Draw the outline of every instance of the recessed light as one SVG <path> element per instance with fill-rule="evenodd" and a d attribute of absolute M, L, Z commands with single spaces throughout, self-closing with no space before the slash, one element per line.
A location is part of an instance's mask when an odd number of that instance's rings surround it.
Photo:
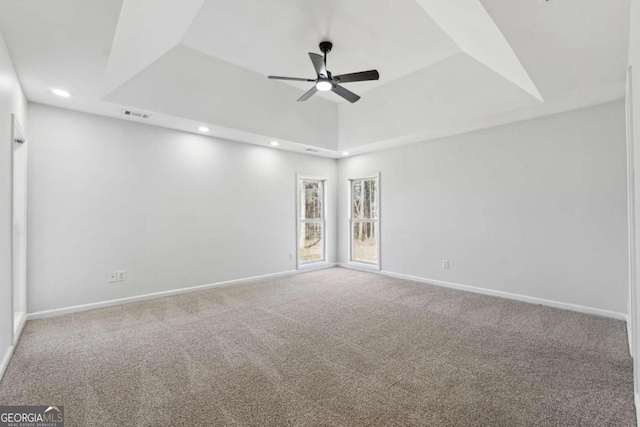
<path fill-rule="evenodd" d="M 342 155 L 345 156 L 349 155 L 349 152 L 345 151 L 346 152 L 342 152 Z"/>
<path fill-rule="evenodd" d="M 70 97 L 71 95 L 70 93 L 64 90 L 55 88 L 50 90 L 56 95 L 62 97 Z"/>
<path fill-rule="evenodd" d="M 210 129 L 208 127 L 204 126 L 199 126 L 198 129 L 198 131 L 203 132 L 209 132 Z"/>
<path fill-rule="evenodd" d="M 279 142 L 275 141 L 273 141 L 269 144 L 273 146 L 278 146 L 279 144 Z"/>

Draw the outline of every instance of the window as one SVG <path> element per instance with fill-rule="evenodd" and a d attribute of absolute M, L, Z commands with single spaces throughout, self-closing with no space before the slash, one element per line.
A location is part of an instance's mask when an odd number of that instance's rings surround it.
<path fill-rule="evenodd" d="M 326 258 L 325 251 L 325 188 L 326 180 L 320 178 L 302 177 L 298 176 L 298 210 L 297 244 L 298 250 L 298 267 L 324 262 Z"/>
<path fill-rule="evenodd" d="M 379 225 L 379 176 L 377 175 L 364 178 L 350 180 L 350 262 L 363 263 L 373 267 L 379 267 L 379 236 L 380 232 Z"/>

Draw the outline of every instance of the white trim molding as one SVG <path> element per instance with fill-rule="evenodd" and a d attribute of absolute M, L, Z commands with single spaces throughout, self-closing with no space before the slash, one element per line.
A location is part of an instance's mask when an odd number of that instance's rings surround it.
<path fill-rule="evenodd" d="M 626 90 L 625 103 L 626 125 L 627 175 L 627 196 L 628 218 L 628 252 L 629 256 L 628 275 L 629 282 L 628 303 L 627 313 L 628 311 L 627 331 L 629 343 L 629 350 L 632 358 L 635 358 L 637 350 L 636 346 L 637 308 L 636 265 L 636 243 L 635 218 L 636 214 L 635 209 L 635 172 L 634 163 L 635 159 L 634 150 L 633 117 L 633 98 L 632 67 L 628 67 L 626 78 Z M 634 373 L 634 383 L 636 390 L 638 383 L 638 372 Z"/>
<path fill-rule="evenodd" d="M 347 178 L 348 185 L 347 198 L 348 215 L 347 248 L 348 251 L 347 255 L 348 263 L 356 269 L 375 271 L 379 271 L 382 269 L 381 254 L 381 233 L 382 229 L 381 220 L 381 185 L 380 172 L 374 172 L 365 174 L 352 178 Z M 371 222 L 377 225 L 376 229 L 377 235 L 377 263 L 371 263 L 353 259 L 353 228 L 354 224 L 353 211 L 353 185 L 354 181 L 365 180 L 369 180 L 373 178 L 376 182 L 376 192 L 375 197 L 377 208 L 377 217 L 361 221 Z"/>
<path fill-rule="evenodd" d="M 190 287 L 158 292 L 123 298 L 97 302 L 42 311 L 27 314 L 27 320 L 41 319 L 69 314 L 131 303 L 174 295 L 199 291 L 213 288 L 238 285 L 263 280 L 300 274 L 323 269 L 335 267 L 337 263 L 324 263 L 315 268 L 310 267 L 303 270 L 291 270 L 282 272 L 244 278 Z"/>
<path fill-rule="evenodd" d="M 638 418 L 638 425 L 640 425 L 640 407 L 638 397 L 638 392 L 640 388 L 640 365 L 638 359 L 638 319 L 637 260 L 636 235 L 636 223 L 635 176 L 634 118 L 633 91 L 633 70 L 630 65 L 627 70 L 626 80 L 625 103 L 626 132 L 627 176 L 628 234 L 628 244 L 629 274 L 627 334 L 630 354 L 633 360 L 634 388 L 636 411 Z"/>
<path fill-rule="evenodd" d="M 15 347 L 18 343 L 25 325 L 28 319 L 28 315 L 24 312 L 20 318 L 19 323 L 15 329 L 14 336 L 14 340 L 13 344 Z"/>
<path fill-rule="evenodd" d="M 9 346 L 2 359 L 0 362 L 0 381 L 1 381 L 7 368 L 11 358 L 14 350 L 14 346 Z"/>
<path fill-rule="evenodd" d="M 624 313 L 573 304 L 506 292 L 449 282 L 425 278 L 382 270 L 378 271 L 369 269 L 359 268 L 347 263 L 339 263 L 338 266 L 340 267 L 373 273 L 395 278 L 433 285 L 448 288 L 514 300 L 584 313 L 626 321 L 628 316 Z"/>
<path fill-rule="evenodd" d="M 13 345 L 9 346 L 5 354 L 0 362 L 0 381 L 1 381 L 8 366 L 14 351 L 20 339 L 23 330 L 27 320 L 27 315 L 23 315 L 20 320 L 19 324 L 13 335 Z"/>
<path fill-rule="evenodd" d="M 326 177 L 312 175 L 301 173 L 296 173 L 295 196 L 296 220 L 295 237 L 296 235 L 295 252 L 296 268 L 299 270 L 306 270 L 313 269 L 319 266 L 327 266 L 327 235 L 328 237 L 327 228 L 328 200 L 328 178 Z M 322 260 L 303 263 L 300 258 L 300 229 L 303 223 L 322 223 L 322 255 Z M 322 182 L 322 204 L 321 208 L 322 214 L 322 218 L 309 220 L 300 218 L 301 213 L 300 186 L 302 181 L 306 181 L 304 180 Z"/>
<path fill-rule="evenodd" d="M 634 394 L 634 400 L 636 412 L 637 426 L 640 426 L 640 394 L 636 392 Z"/>
<path fill-rule="evenodd" d="M 380 268 L 379 264 L 375 264 L 371 263 L 355 261 L 350 261 L 349 260 L 348 265 L 354 269 L 365 271 L 370 271 L 379 272 Z"/>

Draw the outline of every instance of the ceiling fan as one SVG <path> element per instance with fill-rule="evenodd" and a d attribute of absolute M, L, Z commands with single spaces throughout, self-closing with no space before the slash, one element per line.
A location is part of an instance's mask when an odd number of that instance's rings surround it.
<path fill-rule="evenodd" d="M 310 52 L 309 54 L 317 75 L 317 79 L 296 78 L 292 77 L 268 76 L 269 79 L 297 81 L 315 82 L 315 85 L 301 97 L 300 97 L 297 102 L 306 101 L 318 91 L 332 91 L 338 95 L 352 103 L 358 101 L 361 97 L 341 86 L 339 83 L 345 83 L 375 80 L 379 80 L 379 74 L 377 70 L 372 70 L 334 76 L 326 69 L 326 58 L 333 46 L 331 42 L 324 41 L 319 44 L 320 49 L 324 54 L 324 56 Z"/>

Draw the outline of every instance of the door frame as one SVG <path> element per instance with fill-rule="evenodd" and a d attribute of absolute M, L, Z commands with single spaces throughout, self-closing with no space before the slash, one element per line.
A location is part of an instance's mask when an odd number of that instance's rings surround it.
<path fill-rule="evenodd" d="M 11 311 L 12 339 L 12 346 L 16 344 L 26 321 L 27 303 L 27 287 L 26 289 L 28 269 L 26 256 L 28 240 L 27 221 L 28 217 L 27 213 L 28 163 L 28 150 L 26 133 L 14 113 L 11 118 L 11 186 L 10 191 L 11 203 L 10 221 L 11 233 L 11 252 L 10 257 L 11 285 L 10 297 Z M 16 144 L 23 144 L 25 150 L 24 165 L 24 174 L 23 178 L 25 195 L 24 202 L 24 242 L 25 246 L 24 250 L 25 258 L 24 263 L 25 267 L 24 276 L 24 314 L 18 325 L 15 324 L 15 302 L 16 272 L 14 267 L 16 254 L 15 232 L 14 228 L 15 220 L 15 201 L 14 197 L 16 180 L 16 166 L 15 164 Z"/>

